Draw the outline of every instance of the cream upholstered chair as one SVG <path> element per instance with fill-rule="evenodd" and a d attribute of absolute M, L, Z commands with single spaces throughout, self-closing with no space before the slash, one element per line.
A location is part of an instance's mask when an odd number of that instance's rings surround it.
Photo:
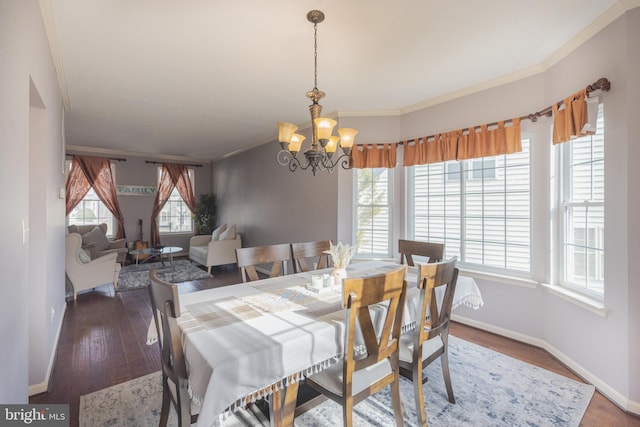
<path fill-rule="evenodd" d="M 82 242 L 82 237 L 77 233 L 71 233 L 66 236 L 65 274 L 73 289 L 74 300 L 77 300 L 77 292 L 107 284 L 113 284 L 115 290 L 117 287 L 117 283 L 121 265 L 116 262 L 117 258 L 117 252 L 112 252 L 91 260 L 88 254 L 81 248 Z"/>
<path fill-rule="evenodd" d="M 106 237 L 108 227 L 106 223 L 99 224 L 68 225 L 68 233 L 79 233 L 82 237 L 82 247 L 90 252 L 93 259 L 113 252 L 117 253 L 117 262 L 123 264 L 126 260 L 128 252 L 125 239 L 110 239 Z"/>
<path fill-rule="evenodd" d="M 414 267 L 414 261 L 413 256 L 418 256 L 428 258 L 428 263 L 438 262 L 442 261 L 444 254 L 444 245 L 445 244 L 410 240 L 398 239 L 398 251 L 400 255 L 400 262 Z"/>
<path fill-rule="evenodd" d="M 330 259 L 329 254 L 324 252 L 330 249 L 331 241 L 327 240 L 325 241 L 306 242 L 298 243 L 292 243 L 291 246 L 294 270 L 296 272 L 306 272 L 310 270 L 307 261 L 313 262 L 317 262 L 316 269 L 321 269 L 329 267 Z"/>
<path fill-rule="evenodd" d="M 275 245 L 270 245 L 236 249 L 237 266 L 241 269 L 243 282 L 261 280 L 255 267 L 261 265 L 271 265 L 269 277 L 274 277 L 279 276 L 286 271 L 286 265 L 291 258 L 291 250 L 289 244 L 279 244 Z"/>
<path fill-rule="evenodd" d="M 343 298 L 347 313 L 346 335 L 344 341 L 345 354 L 343 360 L 325 370 L 311 376 L 305 380 L 307 385 L 343 406 L 343 422 L 345 426 L 352 426 L 352 407 L 387 386 L 391 387 L 392 402 L 396 424 L 402 427 L 403 421 L 399 384 L 399 360 L 398 343 L 401 331 L 407 286 L 404 276 L 407 267 L 403 266 L 384 274 L 363 278 L 343 279 Z M 388 308 L 385 313 L 381 330 L 375 331 L 369 307 L 384 302 L 388 302 Z M 359 331 L 364 342 L 355 341 Z M 362 351 L 353 352 L 357 348 Z"/>
<path fill-rule="evenodd" d="M 160 421 L 159 426 L 167 426 L 170 408 L 172 403 L 178 415 L 178 423 L 179 427 L 188 426 L 197 421 L 200 408 L 196 404 L 192 404 L 188 391 L 188 379 L 180 332 L 177 323 L 177 319 L 180 315 L 179 296 L 177 285 L 163 281 L 157 277 L 156 270 L 152 269 L 149 274 L 152 284 L 148 287 L 153 313 L 155 326 L 158 333 L 158 341 L 161 351 L 162 378 L 163 392 Z"/>
<path fill-rule="evenodd" d="M 414 386 L 414 393 L 419 424 L 426 427 L 426 413 L 424 405 L 423 384 L 427 378 L 422 376 L 424 368 L 434 361 L 440 358 L 448 398 L 451 403 L 455 402 L 450 376 L 448 361 L 448 336 L 452 304 L 459 270 L 455 267 L 457 259 L 456 257 L 444 262 L 419 264 L 420 313 L 420 321 L 413 333 L 403 334 L 400 340 L 400 371 L 403 376 L 412 379 Z M 438 288 L 443 300 L 439 304 L 436 294 Z"/>
<path fill-rule="evenodd" d="M 189 254 L 189 258 L 193 261 L 207 267 L 207 271 L 210 275 L 213 266 L 217 266 L 236 263 L 236 249 L 241 248 L 242 243 L 240 234 L 236 232 L 236 225 L 227 229 L 226 224 L 220 234 L 215 232 L 211 234 L 194 236 L 190 239 Z M 222 226 L 215 230 L 220 230 Z M 225 234 L 221 238 L 221 233 Z"/>

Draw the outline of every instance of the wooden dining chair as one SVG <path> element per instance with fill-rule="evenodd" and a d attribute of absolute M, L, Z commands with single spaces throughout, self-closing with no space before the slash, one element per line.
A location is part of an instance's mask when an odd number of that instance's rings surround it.
<path fill-rule="evenodd" d="M 403 426 L 403 420 L 399 384 L 399 359 L 398 344 L 401 331 L 407 286 L 404 279 L 406 265 L 384 274 L 362 278 L 343 279 L 343 303 L 347 309 L 346 318 L 346 335 L 344 339 L 344 357 L 342 361 L 306 379 L 306 384 L 320 393 L 342 405 L 344 426 L 352 426 L 352 407 L 387 386 L 391 386 L 392 405 L 397 426 Z M 369 307 L 382 302 L 388 302 L 388 308 L 384 316 L 382 329 L 376 332 Z M 363 336 L 363 342 L 356 341 L 356 336 Z M 355 325 L 359 323 L 359 331 Z"/>
<path fill-rule="evenodd" d="M 236 249 L 237 264 L 242 273 L 243 282 L 261 280 L 255 267 L 261 265 L 271 265 L 269 277 L 275 277 L 279 276 L 285 271 L 286 265 L 291 259 L 291 251 L 289 243 L 273 245 L 243 248 Z"/>
<path fill-rule="evenodd" d="M 444 244 L 420 241 L 398 239 L 398 251 L 400 255 L 400 262 L 414 267 L 414 261 L 413 256 L 419 256 L 429 258 L 426 262 L 431 263 L 443 261 L 444 253 Z"/>
<path fill-rule="evenodd" d="M 331 240 L 327 240 L 325 241 L 321 241 L 297 243 L 292 243 L 291 247 L 293 263 L 294 268 L 294 272 L 306 272 L 310 270 L 307 262 L 317 262 L 317 266 L 310 269 L 321 269 L 329 267 L 330 257 L 325 251 L 330 250 Z"/>
<path fill-rule="evenodd" d="M 455 266 L 457 261 L 456 257 L 444 262 L 419 264 L 420 312 L 418 314 L 420 321 L 413 332 L 404 334 L 400 339 L 400 373 L 413 381 L 416 411 L 420 425 L 426 426 L 426 413 L 423 392 L 423 384 L 427 379 L 423 375 L 424 368 L 434 361 L 440 358 L 448 398 L 451 403 L 455 403 L 448 362 L 448 339 L 450 319 L 453 299 L 459 270 Z M 442 292 L 442 303 L 438 303 L 437 293 Z"/>
<path fill-rule="evenodd" d="M 155 326 L 158 333 L 158 341 L 161 350 L 162 380 L 163 392 L 160 421 L 159 425 L 163 427 L 167 425 L 171 403 L 178 414 L 178 423 L 179 427 L 188 426 L 197 421 L 199 409 L 192 406 L 188 391 L 188 383 L 187 370 L 181 340 L 181 335 L 177 323 L 177 319 L 180 315 L 179 297 L 177 285 L 163 281 L 157 277 L 156 269 L 152 269 L 149 274 L 152 285 L 148 286 L 153 313 Z"/>

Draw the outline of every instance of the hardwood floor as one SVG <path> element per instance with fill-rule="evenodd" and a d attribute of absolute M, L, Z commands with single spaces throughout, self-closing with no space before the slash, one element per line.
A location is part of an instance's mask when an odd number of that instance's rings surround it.
<path fill-rule="evenodd" d="M 80 396 L 160 370 L 160 353 L 157 345 L 146 345 L 147 331 L 152 314 L 147 289 L 142 289 L 116 293 L 106 287 L 102 287 L 92 292 L 79 295 L 77 301 L 68 301 L 60 337 L 49 392 L 30 397 L 30 403 L 70 403 L 71 427 L 78 426 Z M 453 335 L 574 379 L 581 380 L 547 352 L 539 348 L 454 322 L 451 331 Z M 640 427 L 640 418 L 626 413 L 596 391 L 580 426 L 591 427 L 613 426 L 618 427 Z M 215 277 L 202 281 L 179 284 L 180 293 L 184 293 L 241 282 L 240 272 L 228 266 L 212 270 Z"/>

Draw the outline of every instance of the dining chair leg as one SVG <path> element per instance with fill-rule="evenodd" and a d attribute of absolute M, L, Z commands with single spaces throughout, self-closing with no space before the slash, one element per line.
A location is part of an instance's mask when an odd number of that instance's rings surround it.
<path fill-rule="evenodd" d="M 161 427 L 165 427 L 167 426 L 170 408 L 171 402 L 170 391 L 168 388 L 167 377 L 163 372 L 163 389 L 162 398 L 161 413 L 159 425 Z"/>
<path fill-rule="evenodd" d="M 452 386 L 448 361 L 448 354 L 447 347 L 445 344 L 445 350 L 441 357 L 441 362 L 444 380 L 447 392 L 449 402 L 455 405 L 455 399 L 453 391 Z"/>
<path fill-rule="evenodd" d="M 400 382 L 398 370 L 396 368 L 394 377 L 394 381 L 390 384 L 391 390 L 392 403 L 396 425 L 398 427 L 404 426 L 404 422 L 402 408 L 400 392 Z"/>
<path fill-rule="evenodd" d="M 414 387 L 414 395 L 415 399 L 416 413 L 418 417 L 418 424 L 424 427 L 427 427 L 426 413 L 424 401 L 424 397 L 422 375 L 423 377 L 422 368 L 422 363 L 421 358 L 418 358 L 418 362 L 413 365 L 412 374 L 412 380 Z"/>
<path fill-rule="evenodd" d="M 353 422 L 352 417 L 353 419 L 353 398 L 349 397 L 348 396 L 345 400 L 343 404 L 343 423 L 344 427 L 351 427 Z"/>

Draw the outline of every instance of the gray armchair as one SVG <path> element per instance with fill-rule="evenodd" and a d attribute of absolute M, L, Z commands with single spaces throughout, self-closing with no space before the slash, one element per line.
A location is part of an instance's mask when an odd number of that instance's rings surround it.
<path fill-rule="evenodd" d="M 77 233 L 82 236 L 82 248 L 90 252 L 92 259 L 114 252 L 118 255 L 116 261 L 122 264 L 125 262 L 128 251 L 125 239 L 110 239 L 106 238 L 107 226 L 105 222 L 100 224 L 76 225 L 68 226 L 68 233 Z"/>

